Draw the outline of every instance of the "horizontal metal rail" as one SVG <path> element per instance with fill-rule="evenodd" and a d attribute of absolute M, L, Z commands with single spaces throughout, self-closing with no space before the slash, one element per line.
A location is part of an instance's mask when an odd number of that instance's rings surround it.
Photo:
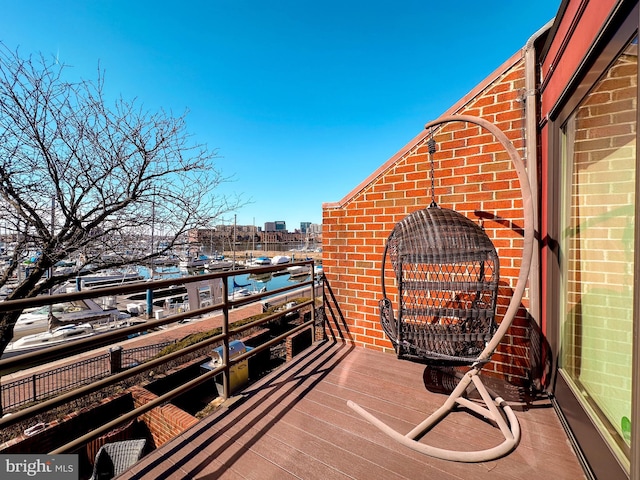
<path fill-rule="evenodd" d="M 313 286 L 313 278 L 308 281 L 253 295 L 237 300 L 229 300 L 225 292 L 221 303 L 198 309 L 192 310 L 155 320 L 150 320 L 141 325 L 127 327 L 93 337 L 77 340 L 64 345 L 56 346 L 38 351 L 0 360 L 0 376 L 16 367 L 23 369 L 59 359 L 111 344 L 130 335 L 183 320 L 255 302 L 264 298 L 279 295 L 286 292 L 300 289 L 306 286 Z M 213 279 L 223 279 L 223 287 L 227 287 L 226 278 L 246 273 L 261 273 L 282 270 L 290 266 L 313 264 L 313 260 L 288 264 L 278 267 L 263 267 L 239 270 L 157 281 L 94 289 L 85 291 L 63 294 L 37 296 L 37 297 L 0 302 L 0 312 L 4 312 L 33 307 L 42 306 L 82 299 L 90 299 L 121 294 L 132 293 L 163 288 L 178 284 L 198 283 Z"/>
<path fill-rule="evenodd" d="M 148 403 L 128 412 L 92 431 L 48 453 L 51 454 L 58 454 L 72 451 L 86 443 L 134 419 L 158 406 L 168 403 L 175 398 L 204 383 L 227 370 L 232 366 L 250 357 L 259 353 L 273 345 L 281 342 L 289 336 L 312 325 L 314 321 L 310 320 L 249 351 L 239 355 L 230 360 L 228 364 L 223 364 L 216 368 L 154 399 Z"/>
<path fill-rule="evenodd" d="M 221 366 L 213 370 L 209 371 L 198 377 L 150 401 L 144 405 L 128 412 L 92 431 L 50 452 L 50 455 L 58 454 L 71 451 L 125 423 L 132 420 L 156 407 L 167 403 L 179 395 L 187 392 L 211 379 L 224 370 L 225 366 Z"/>
<path fill-rule="evenodd" d="M 91 384 L 71 391 L 20 411 L 13 413 L 9 416 L 4 417 L 0 419 L 0 428 L 4 428 L 25 419 L 51 409 L 68 402 L 110 386 L 168 362 L 217 342 L 219 342 L 224 339 L 224 335 L 221 334 L 176 351 L 165 356 L 152 360 L 97 381 Z"/>
<path fill-rule="evenodd" d="M 314 265 L 313 260 L 306 260 L 274 266 L 258 267 L 235 270 L 160 280 L 133 282 L 125 284 L 107 287 L 83 290 L 77 292 L 39 296 L 0 302 L 0 312 L 19 310 L 26 308 L 42 306 L 75 300 L 133 293 L 170 287 L 177 284 L 187 284 L 200 282 L 213 279 L 226 279 L 230 277 L 245 274 L 260 274 L 284 270 L 289 267 L 303 265 Z M 251 297 L 259 297 L 272 296 L 274 292 L 291 290 L 299 287 L 293 285 Z M 229 305 L 237 305 L 249 302 L 235 301 L 229 301 Z M 302 285 L 312 283 L 308 281 L 298 284 Z"/>
<path fill-rule="evenodd" d="M 223 374 L 223 397 L 229 398 L 229 370 L 232 366 L 281 342 L 288 337 L 315 324 L 315 291 L 313 275 L 309 281 L 270 291 L 263 295 L 256 294 L 239 301 L 229 300 L 226 278 L 243 273 L 273 272 L 294 265 L 310 265 L 313 272 L 313 261 L 304 261 L 277 267 L 264 267 L 240 271 L 223 272 L 189 278 L 164 280 L 142 284 L 103 288 L 68 294 L 35 297 L 35 303 L 24 304 L 24 300 L 0 302 L 0 312 L 14 310 L 17 302 L 22 306 L 38 306 L 81 298 L 94 298 L 121 293 L 134 292 L 184 283 L 201 282 L 206 279 L 223 278 L 223 297 L 221 303 L 204 308 L 193 310 L 154 321 L 147 322 L 142 326 L 127 327 L 116 332 L 102 334 L 97 337 L 76 341 L 73 345 L 49 348 L 45 351 L 21 355 L 0 361 L 0 371 L 35 362 L 41 363 L 52 358 L 60 358 L 73 353 L 84 352 L 108 344 L 129 334 L 212 312 L 222 310 L 223 316 L 222 333 L 159 358 L 154 359 L 52 398 L 0 419 L 0 428 L 4 428 L 61 405 L 150 370 L 169 362 L 217 343 L 223 345 L 222 365 L 127 413 L 52 451 L 52 454 L 69 451 L 156 407 L 165 403 L 218 375 Z M 254 348 L 233 358 L 229 359 L 229 339 L 245 331 L 301 309 L 311 305 L 311 319 Z M 267 296 L 271 296 L 294 290 L 307 290 L 308 286 L 312 290 L 311 299 L 287 309 L 276 312 L 236 328 L 229 329 L 229 308 L 256 302 Z"/>

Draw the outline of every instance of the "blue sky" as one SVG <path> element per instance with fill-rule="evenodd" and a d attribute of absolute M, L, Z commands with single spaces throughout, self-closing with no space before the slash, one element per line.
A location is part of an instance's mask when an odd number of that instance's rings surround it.
<path fill-rule="evenodd" d="M 438 117 L 523 46 L 532 35 L 556 14 L 561 0 L 502 0 L 442 2 L 422 1 L 279 0 L 137 1 L 0 1 L 0 41 L 25 55 L 37 52 L 59 56 L 60 61 L 72 66 L 73 75 L 94 79 L 99 65 L 105 72 L 106 91 L 109 95 L 136 98 L 151 110 L 162 108 L 180 114 L 188 109 L 187 126 L 196 139 L 219 153 L 218 167 L 234 180 L 220 187 L 220 194 L 240 194 L 248 204 L 236 212 L 238 224 L 263 226 L 266 221 L 285 220 L 289 231 L 299 227 L 301 220 L 320 224 L 322 202 L 338 201 L 420 132 L 425 123 Z"/>

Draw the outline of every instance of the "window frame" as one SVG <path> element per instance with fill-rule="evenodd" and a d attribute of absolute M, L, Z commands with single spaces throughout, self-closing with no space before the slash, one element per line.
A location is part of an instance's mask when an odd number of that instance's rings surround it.
<path fill-rule="evenodd" d="M 562 287 L 561 274 L 560 243 L 561 213 L 563 184 L 561 186 L 564 126 L 579 105 L 633 37 L 637 35 L 640 16 L 637 1 L 628 9 L 619 9 L 616 17 L 607 22 L 607 30 L 595 40 L 589 55 L 561 97 L 561 102 L 553 108 L 554 117 L 549 117 L 548 132 L 548 177 L 544 179 L 547 184 L 547 238 L 545 243 L 549 253 L 545 264 L 546 270 L 547 294 L 544 307 L 548 321 L 547 336 L 556 360 L 561 346 L 560 291 Z M 556 361 L 552 388 L 554 404 L 571 440 L 577 447 L 578 456 L 585 468 L 598 478 L 619 479 L 640 478 L 640 428 L 633 429 L 632 434 L 630 462 L 630 472 L 622 465 L 601 434 L 590 416 L 558 370 Z M 634 275 L 636 285 L 640 285 L 640 196 L 639 154 L 636 150 L 636 186 L 634 249 Z M 639 346 L 635 344 L 632 363 L 632 415 L 638 426 L 640 417 L 639 405 L 640 365 L 638 352 Z M 633 339 L 639 338 L 640 332 L 637 319 L 640 314 L 640 286 L 635 286 L 633 300 L 634 316 Z M 638 146 L 640 123 L 637 108 L 636 115 L 636 145 Z"/>

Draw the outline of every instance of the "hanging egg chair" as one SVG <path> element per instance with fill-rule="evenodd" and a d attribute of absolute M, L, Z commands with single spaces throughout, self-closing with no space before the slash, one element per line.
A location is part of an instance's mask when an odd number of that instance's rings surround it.
<path fill-rule="evenodd" d="M 432 136 L 428 143 L 431 165 L 431 203 L 428 207 L 410 214 L 395 225 L 386 242 L 382 263 L 380 313 L 381 326 L 393 345 L 399 357 L 441 367 L 469 367 L 441 407 L 407 434 L 399 433 L 352 401 L 349 406 L 382 431 L 408 447 L 433 457 L 462 462 L 479 462 L 495 459 L 508 453 L 516 447 L 520 437 L 519 423 L 511 407 L 500 397 L 487 390 L 479 377 L 482 367 L 491 361 L 491 356 L 509 328 L 520 306 L 529 273 L 533 248 L 533 212 L 530 188 L 524 165 L 517 151 L 501 130 L 484 119 L 461 115 L 441 118 L 426 125 L 427 130 L 447 122 L 465 122 L 478 125 L 492 133 L 508 153 L 517 173 L 523 200 L 524 220 L 524 240 L 521 266 L 516 286 L 504 317 L 498 321 L 496 308 L 499 282 L 499 260 L 495 247 L 481 226 L 455 211 L 438 206 L 435 200 L 433 158 L 435 143 Z M 448 450 L 429 445 L 422 438 L 457 406 L 461 406 L 487 419 L 501 431 L 504 441 L 495 447 L 480 451 Z M 387 295 L 385 279 L 386 261 L 391 264 L 397 289 L 397 308 Z M 483 403 L 468 400 L 468 395 L 475 388 Z"/>

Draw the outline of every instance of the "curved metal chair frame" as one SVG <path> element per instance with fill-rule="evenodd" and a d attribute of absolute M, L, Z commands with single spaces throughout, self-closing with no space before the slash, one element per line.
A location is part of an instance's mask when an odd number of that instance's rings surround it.
<path fill-rule="evenodd" d="M 470 365 L 469 369 L 440 408 L 405 435 L 401 434 L 353 402 L 347 402 L 350 407 L 382 431 L 406 446 L 427 455 L 447 460 L 462 462 L 482 462 L 505 456 L 516 447 L 520 439 L 520 427 L 516 416 L 506 401 L 488 390 L 481 381 L 479 374 L 484 365 L 491 361 L 491 357 L 512 323 L 520 306 L 530 270 L 534 241 L 532 196 L 524 164 L 516 149 L 500 129 L 486 120 L 472 116 L 457 115 L 440 118 L 427 124 L 425 129 L 451 122 L 465 122 L 475 124 L 489 131 L 506 149 L 517 173 L 522 194 L 524 217 L 524 240 L 520 272 L 507 310 L 499 325 L 494 320 L 499 274 L 499 261 L 493 244 L 478 225 L 456 212 L 433 205 L 410 215 L 396 225 L 386 244 L 382 268 L 383 298 L 380 302 L 381 325 L 401 358 L 415 359 L 441 365 Z M 484 417 L 498 427 L 505 440 L 495 447 L 477 451 L 446 450 L 419 441 L 458 405 Z M 399 306 L 396 319 L 391 302 L 386 296 L 384 280 L 385 260 L 389 256 L 397 279 Z M 484 403 L 469 400 L 467 395 L 475 388 Z"/>

